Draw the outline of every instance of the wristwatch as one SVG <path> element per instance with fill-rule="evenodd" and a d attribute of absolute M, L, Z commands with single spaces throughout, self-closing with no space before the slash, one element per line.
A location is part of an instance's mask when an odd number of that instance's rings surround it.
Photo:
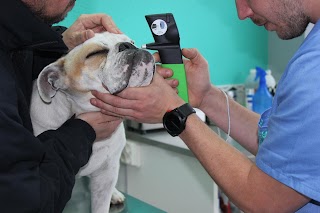
<path fill-rule="evenodd" d="M 164 127 L 170 135 L 174 137 L 177 136 L 182 133 L 185 128 L 186 121 L 188 116 L 193 113 L 197 113 L 196 112 L 188 103 L 186 103 L 181 106 L 172 110 L 173 111 L 166 112 L 163 118 L 163 125 Z"/>

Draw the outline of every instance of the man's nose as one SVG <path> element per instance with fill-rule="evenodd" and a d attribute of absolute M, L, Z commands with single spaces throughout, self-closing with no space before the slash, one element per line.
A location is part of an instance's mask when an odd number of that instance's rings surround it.
<path fill-rule="evenodd" d="M 137 49 L 137 47 L 136 47 L 132 44 L 128 42 L 124 42 L 120 44 L 119 47 L 119 52 L 121 52 L 128 49 Z"/>
<path fill-rule="evenodd" d="M 244 20 L 244 19 L 252 17 L 254 14 L 252 10 L 249 6 L 247 0 L 236 0 L 236 5 L 237 9 L 238 17 L 240 20 Z"/>

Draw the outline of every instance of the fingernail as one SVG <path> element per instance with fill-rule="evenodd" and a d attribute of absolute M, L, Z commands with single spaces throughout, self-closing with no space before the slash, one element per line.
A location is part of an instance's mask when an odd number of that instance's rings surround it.
<path fill-rule="evenodd" d="M 97 103 L 98 102 L 94 99 L 90 99 L 90 101 L 92 105 L 96 105 Z"/>

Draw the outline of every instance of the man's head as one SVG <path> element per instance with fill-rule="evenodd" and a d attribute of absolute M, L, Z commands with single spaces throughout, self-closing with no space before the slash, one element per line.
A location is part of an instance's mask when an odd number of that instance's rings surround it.
<path fill-rule="evenodd" d="M 250 18 L 256 25 L 260 26 L 264 26 L 267 30 L 276 32 L 280 38 L 285 40 L 297 37 L 303 34 L 309 22 L 312 20 L 307 11 L 306 4 L 304 0 L 236 0 L 236 3 L 238 14 L 239 19 L 244 20 L 242 19 Z"/>
<path fill-rule="evenodd" d="M 76 0 L 21 0 L 38 18 L 42 20 L 46 23 L 50 25 L 57 23 L 63 20 L 66 16 L 68 12 L 72 9 L 74 5 Z"/>

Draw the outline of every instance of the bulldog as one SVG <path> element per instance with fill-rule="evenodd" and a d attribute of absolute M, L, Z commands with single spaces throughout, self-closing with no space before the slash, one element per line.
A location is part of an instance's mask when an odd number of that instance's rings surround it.
<path fill-rule="evenodd" d="M 43 69 L 34 83 L 30 110 L 34 133 L 36 136 L 45 131 L 51 129 L 56 129 L 72 116 L 91 111 L 99 111 L 99 109 L 91 105 L 89 101 L 92 97 L 91 90 L 95 90 L 115 94 L 121 91 L 127 87 L 133 87 L 146 86 L 151 82 L 155 68 L 155 63 L 153 57 L 148 51 L 136 48 L 130 38 L 123 34 L 114 34 L 107 32 L 97 34 L 92 38 L 71 50 L 69 53 Z M 123 123 L 114 132 L 110 138 L 93 143 L 93 151 L 88 163 L 80 169 L 76 177 L 87 176 L 90 178 L 91 206 L 93 213 L 104 213 L 109 212 L 110 203 L 122 203 L 125 198 L 115 187 L 118 177 L 121 153 L 126 143 L 125 133 Z"/>

